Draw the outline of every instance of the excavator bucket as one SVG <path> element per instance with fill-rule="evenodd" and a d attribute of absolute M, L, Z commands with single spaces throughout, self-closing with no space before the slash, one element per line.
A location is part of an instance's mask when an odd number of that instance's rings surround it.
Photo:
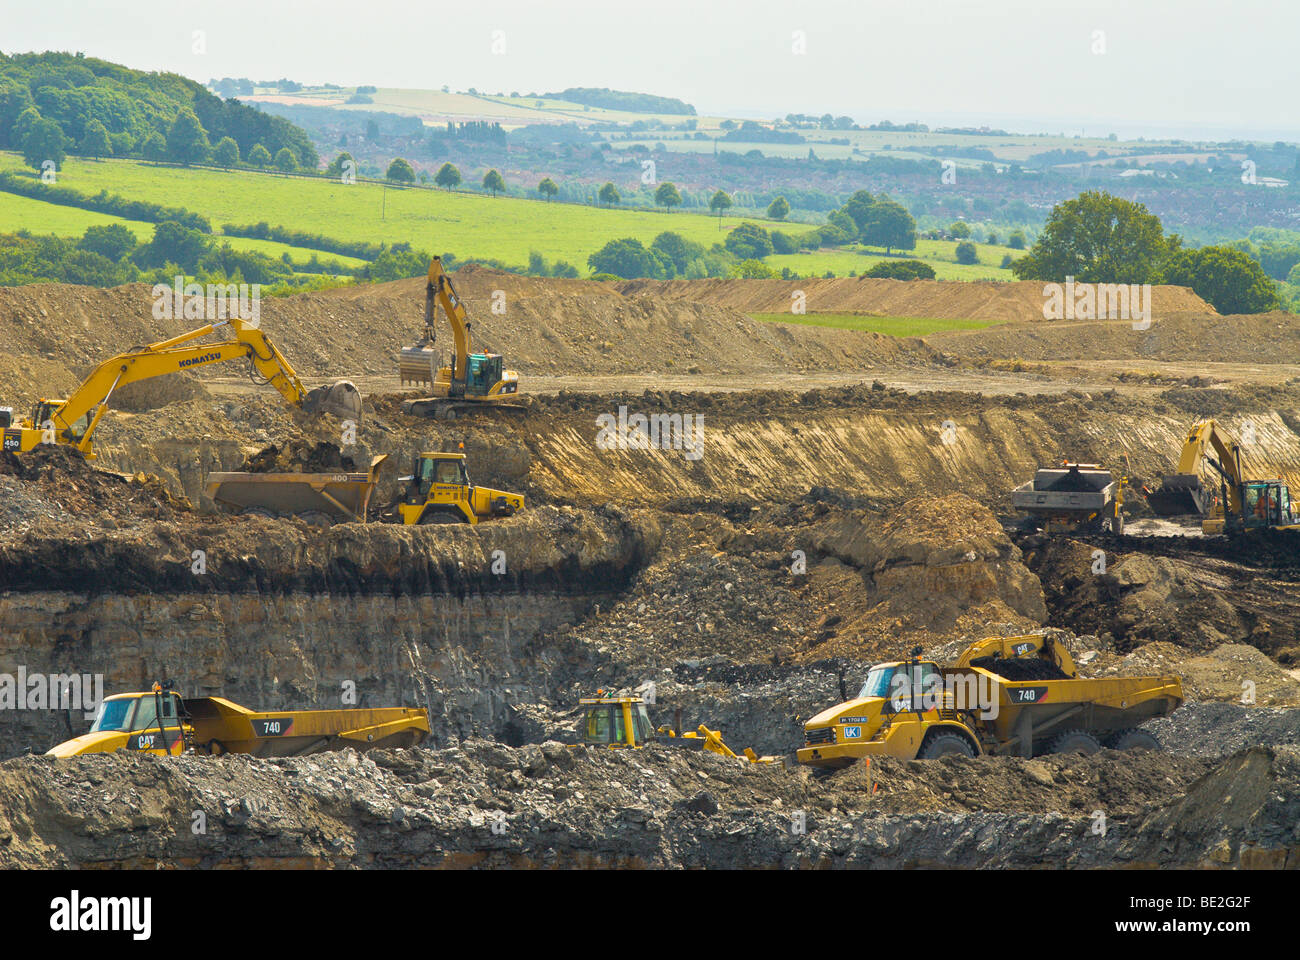
<path fill-rule="evenodd" d="M 403 386 L 408 384 L 423 385 L 431 385 L 436 381 L 438 369 L 437 357 L 433 345 L 426 338 L 400 350 L 399 363 L 400 380 Z"/>
<path fill-rule="evenodd" d="M 347 380 L 340 380 L 331 385 L 314 388 L 307 393 L 303 406 L 305 411 L 310 414 L 328 413 L 343 419 L 360 421 L 362 413 L 362 402 L 360 393 L 354 384 Z"/>
<path fill-rule="evenodd" d="M 1203 485 L 1200 477 L 1195 474 L 1172 474 L 1163 477 L 1160 488 L 1153 491 L 1144 491 L 1149 505 L 1155 514 L 1162 517 L 1188 515 L 1204 516 L 1209 510 L 1214 493 Z"/>

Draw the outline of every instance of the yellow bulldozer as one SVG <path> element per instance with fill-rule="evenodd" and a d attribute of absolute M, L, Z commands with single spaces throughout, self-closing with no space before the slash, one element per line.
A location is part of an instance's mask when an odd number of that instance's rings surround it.
<path fill-rule="evenodd" d="M 412 474 L 400 479 L 406 486 L 396 506 L 398 515 L 404 524 L 476 524 L 487 519 L 508 517 L 524 507 L 524 499 L 522 495 L 475 485 L 470 481 L 464 453 L 424 452 L 416 456 Z"/>
<path fill-rule="evenodd" d="M 255 382 L 272 384 L 290 404 L 309 413 L 331 413 L 346 419 L 359 420 L 362 412 L 361 398 L 354 384 L 345 380 L 308 392 L 289 363 L 258 325 L 236 317 L 212 323 L 178 336 L 129 351 L 100 363 L 67 399 L 38 399 L 30 417 L 15 421 L 12 408 L 0 406 L 0 426 L 3 430 L 2 449 L 16 453 L 28 452 L 40 444 L 65 444 L 74 446 L 88 459 L 94 459 L 92 436 L 107 409 L 113 392 L 126 384 L 242 357 L 250 362 L 250 376 Z M 229 333 L 231 338 L 216 342 L 197 342 L 214 333 Z"/>
<path fill-rule="evenodd" d="M 969 645 L 949 667 L 919 658 L 919 646 L 908 660 L 884 662 L 871 668 L 857 697 L 823 711 L 805 723 L 805 745 L 796 752 L 800 763 L 822 767 L 846 766 L 863 757 L 888 756 L 904 759 L 932 759 L 946 756 L 1007 755 L 1030 757 L 1046 753 L 1095 752 L 1104 746 L 1119 750 L 1159 748 L 1159 742 L 1138 726 L 1147 719 L 1167 715 L 1183 703 L 1181 680 L 1173 675 L 1081 679 L 1068 651 L 1049 637 L 1033 634 L 988 638 Z"/>
<path fill-rule="evenodd" d="M 694 731 L 681 732 L 679 715 L 674 727 L 662 726 L 656 729 L 650 720 L 644 699 L 636 696 L 609 694 L 599 690 L 596 697 L 580 699 L 581 716 L 578 732 L 581 743 L 594 746 L 637 749 L 652 741 L 690 749 L 707 750 L 720 755 L 755 763 L 775 763 L 783 761 L 779 756 L 759 756 L 749 747 L 738 754 L 731 750 L 722 739 L 721 733 L 702 724 Z"/>
<path fill-rule="evenodd" d="M 430 731 L 425 711 L 414 708 L 358 708 L 329 710 L 257 712 L 218 697 L 183 698 L 167 685 L 155 683 L 150 691 L 120 694 L 103 699 L 89 732 L 53 747 L 45 755 L 60 758 L 124 750 L 176 757 L 188 752 L 211 755 L 238 753 L 261 757 L 299 756 L 350 747 L 362 751 L 376 747 L 408 747 L 420 743 Z"/>
<path fill-rule="evenodd" d="M 471 352 L 470 327 L 467 311 L 439 257 L 433 257 L 428 271 L 424 320 L 425 329 L 423 338 L 400 351 L 399 368 L 402 384 L 431 384 L 432 396 L 407 401 L 402 405 L 405 412 L 447 420 L 454 419 L 460 412 L 485 406 L 516 407 L 505 402 L 518 395 L 518 373 L 503 368 L 503 358 L 499 354 Z M 440 366 L 435 348 L 437 313 L 440 306 L 452 330 L 453 350 L 449 365 Z"/>

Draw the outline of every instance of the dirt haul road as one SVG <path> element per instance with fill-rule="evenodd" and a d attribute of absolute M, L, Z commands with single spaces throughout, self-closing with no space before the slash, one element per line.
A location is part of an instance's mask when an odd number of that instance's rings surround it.
<path fill-rule="evenodd" d="M 137 396 L 102 424 L 97 439 L 104 473 L 60 449 L 0 459 L 0 673 L 102 673 L 111 692 L 171 677 L 187 695 L 218 694 L 271 709 L 334 706 L 345 681 L 373 702 L 419 703 L 430 713 L 432 749 L 276 761 L 92 757 L 57 766 L 36 758 L 0 761 L 0 863 L 16 865 L 785 865 L 1282 866 L 1296 861 L 1295 811 L 1273 796 L 1292 796 L 1300 731 L 1295 566 L 1285 540 L 1258 551 L 1197 541 L 1036 540 L 1004 529 L 1008 492 L 1040 463 L 1070 457 L 1123 463 L 1137 481 L 1169 471 L 1187 422 L 1209 414 L 1257 436 L 1252 456 L 1300 485 L 1300 385 L 1224 388 L 1115 382 L 1116 390 L 1029 395 L 906 391 L 872 383 L 815 390 L 561 393 L 514 413 L 483 411 L 449 425 L 402 415 L 399 395 L 374 395 L 349 456 L 393 455 L 378 501 L 390 498 L 415 451 L 464 445 L 476 481 L 526 493 L 530 507 L 511 519 L 470 527 L 334 526 L 214 515 L 199 494 L 208 471 L 309 461 L 342 438 L 336 421 L 310 422 L 265 393 L 211 393 L 198 378 L 187 387 Z M 560 749 L 547 741 L 573 736 L 575 700 L 597 688 L 656 686 L 655 720 L 718 725 L 731 745 L 784 754 L 799 744 L 802 720 L 857 689 L 870 663 L 920 645 L 937 657 L 989 632 L 1052 628 L 1092 675 L 1183 672 L 1190 701 L 1157 734 L 1181 749 L 1168 754 L 881 765 L 879 799 L 867 801 L 853 770 L 827 779 L 656 750 L 630 755 Z M 907 377 L 963 369 L 994 381 L 1005 375 L 915 341 L 757 324 L 719 305 L 629 299 L 600 283 L 539 281 L 468 270 L 458 282 L 475 299 L 476 333 L 538 376 L 572 362 L 635 383 L 677 350 L 738 380 L 847 374 L 867 362 Z M 383 375 L 418 322 L 419 280 L 268 304 L 263 323 L 293 361 L 317 377 Z M 138 290 L 0 291 L 22 328 L 13 384 L 28 390 L 45 360 L 37 317 L 82 331 L 85 356 L 121 348 L 92 316 L 113 305 L 141 341 L 163 336 L 138 314 Z M 40 751 L 68 735 L 62 711 L 0 709 L 0 757 Z M 667 449 L 618 449 L 620 411 L 669 418 Z M 1099 845 L 1069 843 L 1099 805 L 1130 826 Z M 192 809 L 207 809 L 224 846 L 207 849 L 187 832 Z M 500 283 L 515 314 L 486 309 Z M 1224 811 L 1210 801 L 1227 789 L 1244 800 Z M 1107 573 L 1092 574 L 1095 550 L 1107 553 Z M 510 824 L 503 835 L 483 827 L 500 814 Z M 805 813 L 807 833 L 790 833 L 794 812 Z M 693 425 L 675 447 L 672 424 Z M 1240 705 L 1246 679 L 1259 696 Z"/>

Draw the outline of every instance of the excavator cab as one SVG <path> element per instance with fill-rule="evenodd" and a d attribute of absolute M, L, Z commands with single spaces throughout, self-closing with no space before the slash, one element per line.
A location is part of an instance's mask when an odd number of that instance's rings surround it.
<path fill-rule="evenodd" d="M 1287 526 L 1295 523 L 1288 486 L 1280 480 L 1250 481 L 1243 484 L 1242 490 L 1243 496 L 1243 525 L 1245 529 Z"/>
<path fill-rule="evenodd" d="M 496 385 L 501 382 L 503 365 L 502 356 L 494 354 L 469 354 L 465 390 L 466 396 L 488 396 Z"/>

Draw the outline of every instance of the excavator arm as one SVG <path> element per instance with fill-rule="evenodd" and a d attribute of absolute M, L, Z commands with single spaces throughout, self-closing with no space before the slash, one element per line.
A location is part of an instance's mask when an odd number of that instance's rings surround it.
<path fill-rule="evenodd" d="M 441 306 L 452 329 L 454 353 L 451 377 L 453 388 L 457 381 L 464 381 L 468 367 L 468 359 L 470 344 L 467 311 L 457 294 L 450 277 L 443 268 L 440 257 L 434 256 L 430 264 L 426 292 L 425 320 L 427 342 L 433 344 L 435 337 L 435 326 L 437 307 Z"/>
<path fill-rule="evenodd" d="M 1176 473 L 1163 478 L 1160 489 L 1147 492 L 1147 500 L 1156 514 L 1162 516 L 1189 514 L 1205 515 L 1211 508 L 1214 492 L 1202 483 L 1201 470 L 1207 463 L 1222 480 L 1227 489 L 1228 509 L 1235 514 L 1241 510 L 1240 494 L 1243 478 L 1239 445 L 1211 418 L 1193 424 L 1181 450 Z"/>
<path fill-rule="evenodd" d="M 346 381 L 308 392 L 283 354 L 259 328 L 235 317 L 213 323 L 170 339 L 161 341 L 114 357 L 100 364 L 65 401 L 40 400 L 30 421 L 23 425 L 19 446 L 24 451 L 44 441 L 72 444 L 88 456 L 93 456 L 91 438 L 114 392 L 126 384 L 237 358 L 248 358 L 252 371 L 276 388 L 288 403 L 311 412 L 329 412 L 359 418 L 362 409 L 356 387 Z M 219 342 L 194 343 L 202 338 L 227 327 L 234 338 Z M 12 449 L 9 434 L 6 430 L 5 449 Z"/>

